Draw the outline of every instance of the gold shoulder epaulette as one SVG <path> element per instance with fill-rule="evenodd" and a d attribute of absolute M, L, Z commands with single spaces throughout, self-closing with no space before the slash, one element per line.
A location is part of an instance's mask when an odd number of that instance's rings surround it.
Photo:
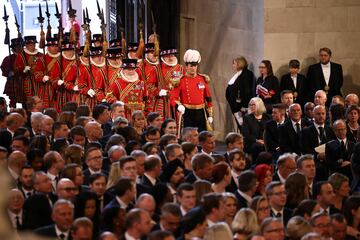
<path fill-rule="evenodd" d="M 211 83 L 209 82 L 211 81 L 209 75 L 204 74 L 200 73 L 197 74 L 205 78 L 205 80 L 207 83 Z"/>

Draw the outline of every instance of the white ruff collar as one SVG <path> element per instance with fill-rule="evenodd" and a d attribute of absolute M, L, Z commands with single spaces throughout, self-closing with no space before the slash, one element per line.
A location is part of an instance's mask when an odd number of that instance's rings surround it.
<path fill-rule="evenodd" d="M 83 64 L 85 66 L 89 66 L 89 63 L 84 62 L 82 57 L 80 57 L 80 61 L 82 65 Z"/>
<path fill-rule="evenodd" d="M 138 81 L 136 80 L 140 79 L 138 78 L 138 74 L 135 72 L 134 76 L 126 76 L 123 71 L 122 69 L 120 73 L 121 75 L 121 76 L 125 81 L 133 83 L 132 82 Z"/>
<path fill-rule="evenodd" d="M 30 52 L 28 49 L 24 48 L 24 52 L 29 55 L 34 55 L 38 54 L 38 50 L 36 48 L 34 52 Z"/>
<path fill-rule="evenodd" d="M 112 67 L 117 69 L 121 67 L 121 64 L 116 65 L 112 64 L 108 59 L 108 65 Z"/>
<path fill-rule="evenodd" d="M 75 60 L 75 54 L 71 57 L 70 58 L 66 56 L 65 55 L 62 51 L 62 57 L 66 59 L 67 60 L 72 61 L 70 60 Z"/>
<path fill-rule="evenodd" d="M 175 62 L 171 64 L 165 61 L 163 57 L 161 57 L 161 59 L 164 63 L 166 65 L 172 67 L 178 64 L 178 62 L 177 57 Z"/>
<path fill-rule="evenodd" d="M 158 59 L 156 62 L 153 62 L 151 61 L 147 58 L 144 59 L 150 64 L 154 65 L 158 65 L 159 63 Z"/>
<path fill-rule="evenodd" d="M 91 57 L 90 60 L 91 64 L 95 66 L 100 68 L 105 66 L 105 60 L 103 60 L 103 62 L 99 64 L 95 63 Z"/>
<path fill-rule="evenodd" d="M 60 56 L 60 52 L 56 53 L 57 54 L 53 54 L 49 52 L 47 52 L 48 55 L 53 58 L 58 58 Z"/>

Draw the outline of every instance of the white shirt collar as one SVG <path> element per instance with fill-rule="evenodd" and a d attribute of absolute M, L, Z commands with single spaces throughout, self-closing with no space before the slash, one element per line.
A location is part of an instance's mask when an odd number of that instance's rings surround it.
<path fill-rule="evenodd" d="M 99 173 L 101 173 L 101 170 L 95 171 L 89 168 L 88 168 L 91 175 Z"/>
<path fill-rule="evenodd" d="M 65 239 L 67 239 L 69 234 L 69 231 L 63 232 L 58 228 L 56 224 L 55 223 L 55 228 L 56 234 L 59 238 L 60 234 L 64 234 L 65 236 L 64 240 Z"/>
<path fill-rule="evenodd" d="M 128 240 L 137 240 L 137 239 L 129 235 L 129 234 L 126 230 L 125 235 L 125 239 Z"/>
<path fill-rule="evenodd" d="M 128 205 L 123 202 L 117 195 L 116 198 L 116 199 L 119 204 L 121 208 L 126 209 Z"/>
<path fill-rule="evenodd" d="M 8 168 L 8 169 L 12 177 L 17 180 L 19 177 L 19 175 L 13 170 L 9 167 Z"/>
<path fill-rule="evenodd" d="M 156 182 L 156 179 L 152 177 L 146 173 L 144 173 L 144 177 L 145 175 L 150 181 L 153 186 L 155 186 Z"/>
<path fill-rule="evenodd" d="M 236 72 L 230 80 L 229 79 L 228 85 L 233 85 L 236 80 L 238 77 L 242 72 L 242 70 L 241 70 L 237 72 Z"/>
<path fill-rule="evenodd" d="M 184 216 L 188 213 L 187 212 L 183 207 L 184 206 L 180 205 L 180 209 L 183 217 Z"/>
<path fill-rule="evenodd" d="M 216 222 L 214 222 L 207 218 L 207 223 L 209 228 L 210 227 L 216 224 L 214 223 Z"/>
<path fill-rule="evenodd" d="M 238 187 L 239 183 L 238 180 L 238 176 L 239 176 L 235 171 L 231 170 L 231 174 L 237 187 Z"/>
<path fill-rule="evenodd" d="M 340 143 L 341 143 L 342 140 L 346 146 L 347 143 L 347 139 L 345 138 L 346 139 L 341 139 L 337 138 Z"/>
<path fill-rule="evenodd" d="M 330 67 L 330 60 L 327 64 L 323 64 L 321 63 L 322 68 L 326 68 Z"/>
<path fill-rule="evenodd" d="M 272 206 L 271 209 L 275 216 L 279 213 L 280 213 L 283 218 L 283 207 L 281 211 L 279 211 L 275 210 Z"/>

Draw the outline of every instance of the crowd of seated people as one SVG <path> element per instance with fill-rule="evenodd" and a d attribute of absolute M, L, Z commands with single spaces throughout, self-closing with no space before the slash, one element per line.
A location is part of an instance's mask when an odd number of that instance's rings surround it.
<path fill-rule="evenodd" d="M 122 239 L 131 240 L 148 239 L 152 240 L 189 239 L 267 239 L 360 239 L 360 143 L 358 95 L 352 93 L 345 96 L 335 95 L 329 100 L 325 90 L 315 90 L 313 101 L 298 98 L 300 93 L 287 88 L 282 81 L 276 91 L 281 91 L 278 96 L 257 95 L 249 99 L 248 110 L 243 116 L 243 122 L 238 123 L 239 131 L 224 133 L 225 152 L 218 151 L 214 133 L 207 131 L 198 132 L 196 127 L 183 127 L 179 136 L 175 119 L 163 119 L 155 112 L 146 116 L 140 111 L 134 111 L 130 123 L 125 117 L 124 105 L 119 101 L 110 105 L 100 104 L 91 109 L 87 106 L 68 102 L 61 113 L 51 108 L 43 109 L 39 98 L 35 96 L 28 100 L 27 109 L 12 109 L 8 112 L 5 100 L 0 98 L 0 161 L 3 175 L 8 177 L 9 190 L 2 189 L 5 206 L 1 212 L 12 232 L 19 234 L 27 232 L 54 239 Z M 267 68 L 270 62 L 262 61 L 261 67 Z M 259 85 L 266 81 L 265 77 L 258 80 Z M 268 72 L 261 70 L 264 77 Z M 276 78 L 272 74 L 271 83 Z"/>

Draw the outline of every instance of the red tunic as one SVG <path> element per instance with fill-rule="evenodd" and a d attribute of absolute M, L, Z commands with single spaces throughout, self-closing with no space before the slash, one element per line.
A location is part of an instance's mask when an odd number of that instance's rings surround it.
<path fill-rule="evenodd" d="M 91 109 L 97 104 L 97 100 L 95 96 L 91 98 L 87 93 L 91 88 L 95 91 L 96 87 L 95 86 L 95 81 L 92 75 L 91 71 L 91 67 L 88 63 L 83 62 L 80 57 L 80 64 L 79 69 L 80 75 L 78 83 L 78 86 L 80 90 L 80 92 L 78 101 L 79 103 L 88 105 Z"/>
<path fill-rule="evenodd" d="M 17 55 L 15 61 L 15 71 L 23 77 L 23 87 L 24 93 L 26 97 L 31 96 L 41 96 L 42 92 L 42 88 L 43 82 L 42 82 L 45 71 L 45 65 L 44 58 L 43 54 L 39 53 L 37 50 L 30 54 L 25 51 Z M 31 70 L 26 73 L 22 73 L 26 65 L 30 66 Z"/>
<path fill-rule="evenodd" d="M 122 73 L 121 75 L 109 88 L 110 92 L 106 95 L 107 102 L 112 103 L 118 100 L 125 103 L 125 114 L 126 118 L 130 121 L 131 120 L 132 112 L 136 110 L 144 110 L 146 106 L 147 92 L 145 84 L 143 80 L 139 77 L 137 81 L 131 82 L 127 81 Z"/>
<path fill-rule="evenodd" d="M 7 56 L 5 57 L 0 67 L 2 72 L 2 75 L 7 78 L 3 93 L 7 95 L 10 99 L 10 106 L 12 107 L 16 107 L 16 102 L 24 103 L 25 101 L 23 94 L 22 87 L 22 74 L 17 73 L 16 74 L 14 65 L 15 65 L 16 54 L 11 54 L 13 55 Z"/>
<path fill-rule="evenodd" d="M 57 88 L 57 82 L 60 78 L 60 54 L 57 55 L 59 56 L 51 56 L 47 53 L 45 57 L 46 58 L 47 74 L 49 77 L 49 81 L 44 84 L 44 90 L 41 97 L 43 101 L 43 104 L 44 108 L 54 107 L 54 102 L 56 98 L 56 95 L 54 90 Z"/>
<path fill-rule="evenodd" d="M 158 88 L 167 90 L 170 92 L 173 88 L 179 84 L 180 79 L 184 74 L 184 68 L 181 64 L 177 64 L 174 66 L 169 66 L 165 63 L 161 63 L 162 78 L 160 79 Z M 168 95 L 163 97 L 157 97 L 154 106 L 154 111 L 156 112 L 160 112 L 164 118 L 167 118 L 172 117 L 177 120 L 176 112 L 175 110 L 171 110 L 170 105 L 169 96 L 169 92 Z"/>
<path fill-rule="evenodd" d="M 94 77 L 95 81 L 95 90 L 97 101 L 100 102 L 104 99 L 105 99 L 107 89 L 109 84 L 108 83 L 108 75 L 107 77 L 108 68 L 106 64 L 99 64 L 101 65 L 94 64 L 92 61 L 92 73 Z"/>
<path fill-rule="evenodd" d="M 73 89 L 75 85 L 75 82 L 77 78 L 77 71 L 76 60 L 74 59 L 72 60 L 66 59 L 63 54 L 62 59 L 62 79 L 64 82 L 64 84 L 58 87 L 57 96 L 56 107 L 59 112 L 62 111 L 63 106 L 67 103 L 67 102 L 72 101 L 73 93 L 74 93 Z"/>
<path fill-rule="evenodd" d="M 208 83 L 205 76 L 197 74 L 194 78 L 186 75 L 180 79 L 180 84 L 171 91 L 170 98 L 171 106 L 175 106 L 180 103 L 187 107 L 192 108 L 196 106 L 204 105 L 204 107 L 212 107 L 213 105 L 211 98 L 211 95 Z"/>
<path fill-rule="evenodd" d="M 148 93 L 148 97 L 147 104 L 150 107 L 144 111 L 148 112 L 152 112 L 157 110 L 155 107 L 155 101 L 157 97 L 158 99 L 159 89 L 159 82 L 161 81 L 162 75 L 160 65 L 159 63 L 151 63 L 146 59 L 145 58 L 144 63 L 145 82 L 147 89 Z M 163 118 L 163 112 L 160 112 Z"/>

